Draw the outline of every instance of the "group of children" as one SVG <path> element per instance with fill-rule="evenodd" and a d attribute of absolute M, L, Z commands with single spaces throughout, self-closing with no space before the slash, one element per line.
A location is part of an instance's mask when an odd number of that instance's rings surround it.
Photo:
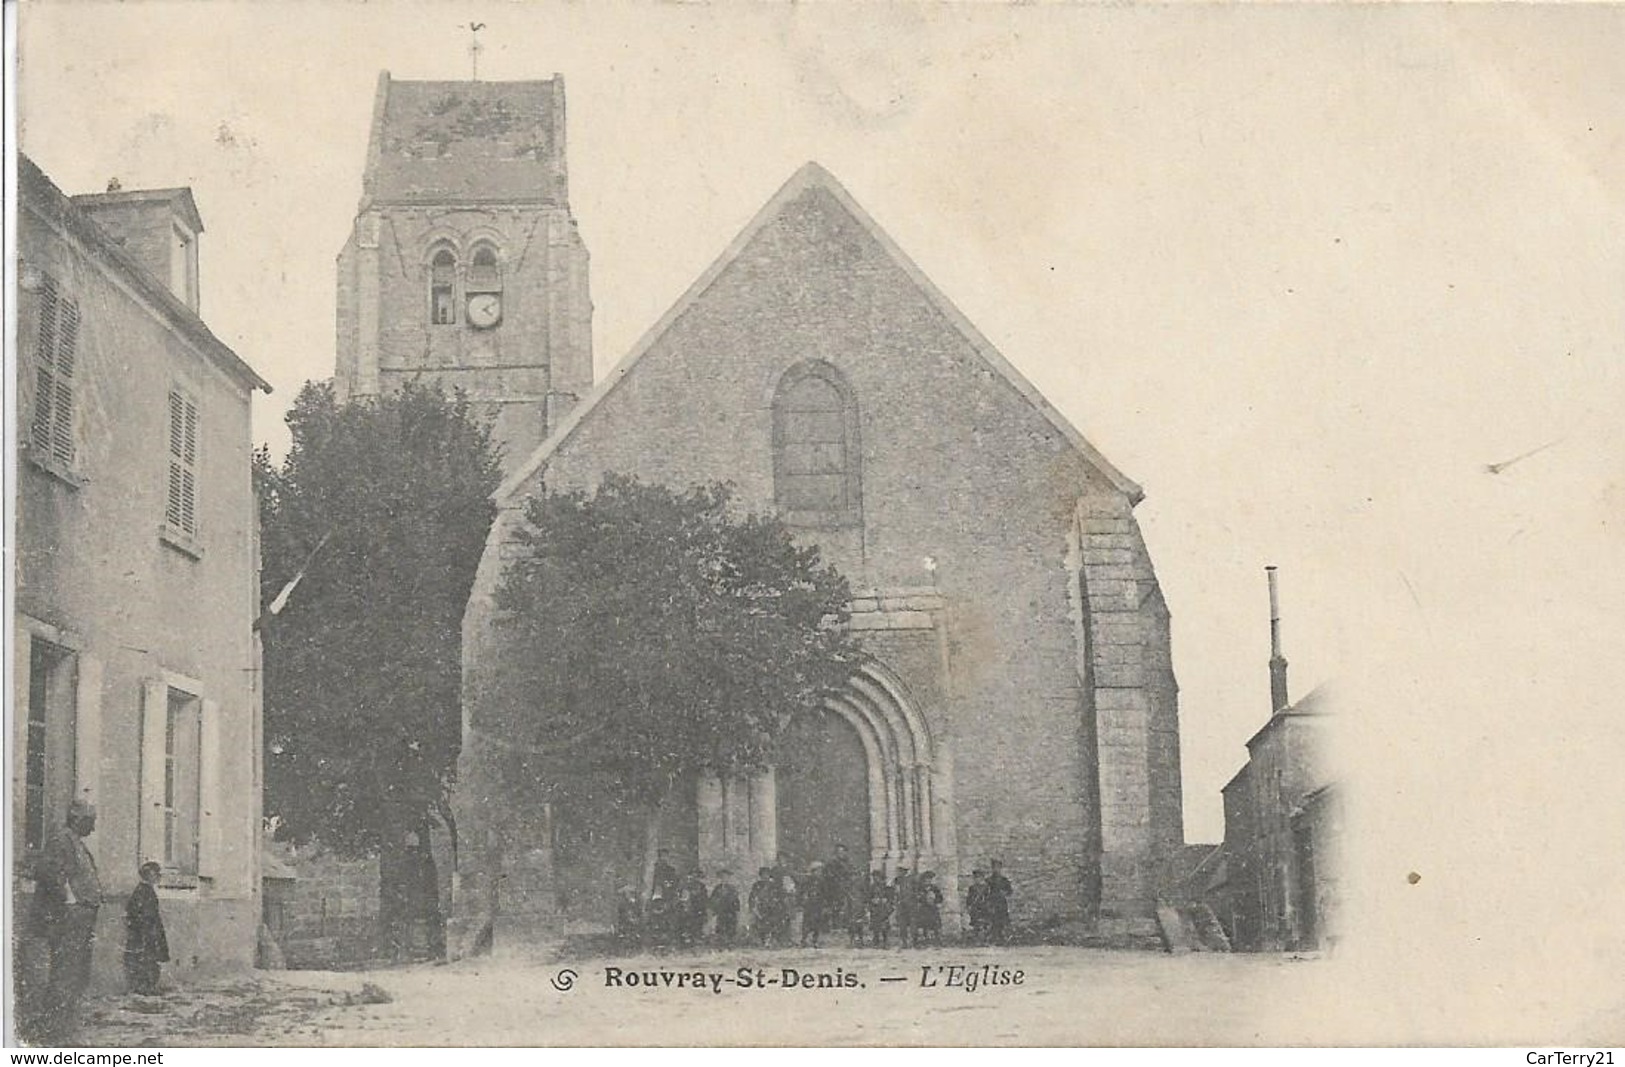
<path fill-rule="evenodd" d="M 830 861 L 815 861 L 798 877 L 779 867 L 761 867 L 743 903 L 751 939 L 764 946 L 799 945 L 817 948 L 824 935 L 845 932 L 852 946 L 888 946 L 894 930 L 899 947 L 941 944 L 944 894 L 934 871 L 913 872 L 901 867 L 890 881 L 880 869 L 866 872 L 851 866 L 844 846 L 837 845 Z M 722 870 L 711 887 L 697 868 L 680 878 L 662 849 L 653 868 L 649 900 L 645 903 L 632 885 L 622 887 L 616 913 L 615 936 L 623 945 L 692 946 L 705 942 L 708 926 L 715 944 L 731 945 L 739 938 L 742 901 L 730 870 Z M 965 899 L 972 940 L 978 943 L 1003 943 L 1008 939 L 1010 882 L 996 859 L 990 872 L 977 868 Z"/>

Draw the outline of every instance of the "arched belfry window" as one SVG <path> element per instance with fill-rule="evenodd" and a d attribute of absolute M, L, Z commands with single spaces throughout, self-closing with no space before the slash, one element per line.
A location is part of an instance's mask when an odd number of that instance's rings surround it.
<path fill-rule="evenodd" d="M 773 404 L 775 496 L 780 515 L 791 524 L 826 526 L 856 524 L 860 519 L 861 481 L 861 455 L 858 443 L 858 411 L 850 386 L 834 367 L 817 360 L 796 365 L 781 378 Z"/>
<path fill-rule="evenodd" d="M 450 249 L 441 248 L 432 256 L 430 270 L 431 279 L 430 292 L 430 322 L 436 325 L 448 325 L 456 323 L 456 286 L 457 264 L 456 256 Z"/>
<path fill-rule="evenodd" d="M 466 283 L 469 292 L 499 292 L 502 287 L 502 274 L 497 252 L 490 244 L 482 243 L 474 248 Z"/>

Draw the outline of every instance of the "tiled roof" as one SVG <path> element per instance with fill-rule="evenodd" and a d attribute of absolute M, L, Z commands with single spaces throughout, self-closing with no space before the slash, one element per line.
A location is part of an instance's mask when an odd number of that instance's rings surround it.
<path fill-rule="evenodd" d="M 366 194 L 377 203 L 447 202 L 566 203 L 567 195 L 564 161 L 564 111 L 562 79 L 508 82 L 442 81 L 392 81 L 386 71 L 380 78 L 366 179 Z"/>

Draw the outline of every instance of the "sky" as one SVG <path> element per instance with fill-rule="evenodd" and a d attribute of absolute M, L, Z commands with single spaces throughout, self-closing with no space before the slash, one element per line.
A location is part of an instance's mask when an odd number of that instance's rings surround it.
<path fill-rule="evenodd" d="M 1625 829 L 1618 720 L 1625 688 L 1625 375 L 1625 7 L 1228 6 L 246 3 L 35 3 L 21 11 L 21 146 L 68 192 L 190 184 L 203 215 L 202 306 L 206 322 L 277 387 L 255 403 L 255 438 L 286 447 L 281 414 L 303 380 L 332 374 L 335 257 L 355 216 L 376 79 L 468 77 L 467 21 L 484 21 L 481 78 L 566 78 L 572 203 L 591 256 L 599 376 L 632 346 L 803 161 L 824 163 L 992 343 L 1148 495 L 1137 512 L 1173 614 L 1189 840 L 1221 837 L 1220 793 L 1268 713 L 1266 564 L 1278 564 L 1293 696 L 1336 679 L 1345 777 L 1358 791 L 1355 864 L 1372 876 L 1373 930 L 1485 926 L 1542 960 L 1541 926 L 1515 931 L 1496 916 L 1565 898 L 1584 915 L 1618 889 L 1621 859 L 1596 856 L 1589 828 Z"/>

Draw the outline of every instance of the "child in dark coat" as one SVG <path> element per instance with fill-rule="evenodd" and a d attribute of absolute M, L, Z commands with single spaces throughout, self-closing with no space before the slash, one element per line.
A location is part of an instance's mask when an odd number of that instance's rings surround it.
<path fill-rule="evenodd" d="M 161 873 L 161 865 L 149 861 L 139 868 L 140 881 L 129 897 L 126 908 L 126 942 L 124 960 L 126 977 L 132 991 L 144 995 L 157 995 L 159 986 L 160 964 L 170 959 L 166 936 L 155 888 Z"/>

